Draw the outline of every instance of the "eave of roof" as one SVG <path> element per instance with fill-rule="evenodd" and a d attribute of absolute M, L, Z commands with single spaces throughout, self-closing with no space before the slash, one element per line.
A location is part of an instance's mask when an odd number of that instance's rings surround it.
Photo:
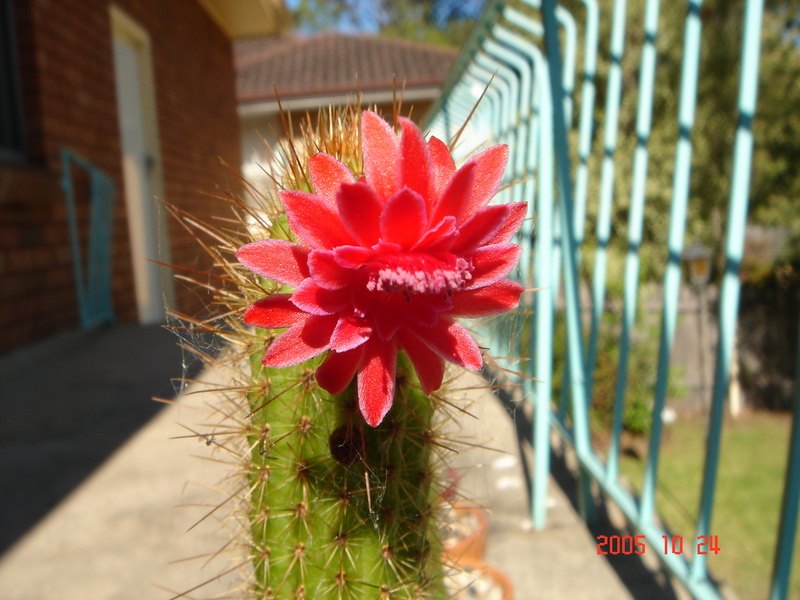
<path fill-rule="evenodd" d="M 279 98 L 275 97 L 239 103 L 238 112 L 241 117 L 274 114 L 278 113 L 280 109 L 293 111 L 316 110 L 322 107 L 344 105 L 353 100 L 359 95 L 362 104 L 367 105 L 389 103 L 395 98 L 402 98 L 404 102 L 415 102 L 433 100 L 439 96 L 441 86 L 439 84 L 432 86 L 397 89 L 386 88 L 357 92 L 346 90 L 336 93 L 316 95 L 305 95 L 285 96 L 281 94 Z"/>
<path fill-rule="evenodd" d="M 283 0 L 198 0 L 230 39 L 234 39 L 248 36 L 285 34 L 292 29 L 292 17 Z"/>

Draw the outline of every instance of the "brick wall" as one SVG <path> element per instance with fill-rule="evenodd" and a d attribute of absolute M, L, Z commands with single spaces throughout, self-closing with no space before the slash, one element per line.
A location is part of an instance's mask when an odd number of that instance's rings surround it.
<path fill-rule="evenodd" d="M 70 147 L 116 180 L 118 192 L 114 228 L 112 291 L 115 311 L 119 320 L 135 320 L 136 310 L 123 182 L 110 23 L 109 3 L 102 0 L 15 0 L 15 9 L 27 143 L 26 165 L 0 165 L 0 352 L 79 324 L 65 202 L 59 187 L 61 147 Z M 235 180 L 220 163 L 220 157 L 232 166 L 239 166 L 239 135 L 230 42 L 197 1 L 119 0 L 116 4 L 147 30 L 151 39 L 165 199 L 206 220 L 220 211 L 218 203 L 204 195 L 227 185 L 238 191 Z M 168 224 L 173 263 L 202 270 L 210 266 L 186 232 L 176 223 Z M 178 309 L 191 313 L 201 310 L 206 299 L 199 291 L 176 286 Z M 86 234 L 87 208 L 79 205 L 81 231 Z"/>

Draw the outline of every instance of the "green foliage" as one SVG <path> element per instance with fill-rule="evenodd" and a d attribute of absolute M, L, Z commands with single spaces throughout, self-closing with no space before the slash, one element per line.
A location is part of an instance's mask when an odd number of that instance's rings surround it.
<path fill-rule="evenodd" d="M 363 5 L 353 0 L 302 0 L 293 14 L 295 22 L 302 31 L 317 31 L 334 28 L 342 24 L 357 30 L 370 30 L 370 18 L 374 19 L 380 34 L 451 47 L 458 47 L 465 41 L 486 0 L 375 0 L 371 5 L 372 16 L 367 16 Z"/>
<path fill-rule="evenodd" d="M 650 431 L 652 401 L 655 383 L 657 358 L 657 331 L 651 327 L 642 338 L 633 340 L 629 360 L 622 423 L 623 429 L 635 434 L 646 434 Z M 610 431 L 612 427 L 620 353 L 619 340 L 621 319 L 618 313 L 606 312 L 601 323 L 591 401 L 593 426 L 605 431 Z M 559 405 L 565 398 L 564 386 L 569 384 L 564 379 L 566 360 L 566 324 L 562 314 L 556 321 L 554 341 L 553 397 Z"/>
<path fill-rule="evenodd" d="M 381 27 L 381 34 L 389 36 L 400 37 L 417 41 L 453 47 L 459 47 L 467 38 L 475 21 L 471 19 L 461 18 L 457 16 L 443 20 L 436 19 L 435 14 L 436 5 L 443 2 L 412 0 L 398 0 L 391 3 L 391 10 L 389 19 Z"/>
<path fill-rule="evenodd" d="M 342 19 L 347 17 L 351 14 L 349 10 L 350 3 L 346 1 L 336 0 L 337 1 L 315 0 L 301 0 L 297 7 L 292 13 L 293 21 L 300 30 L 304 32 L 313 32 L 333 28 L 335 24 Z"/>
<path fill-rule="evenodd" d="M 733 158 L 734 138 L 738 116 L 737 109 L 744 0 L 705 0 L 701 13 L 702 31 L 701 59 L 693 137 L 692 172 L 686 236 L 687 244 L 696 239 L 714 250 L 721 267 Z M 800 237 L 800 114 L 794 107 L 800 100 L 800 51 L 785 33 L 786 17 L 797 10 L 798 0 L 771 3 L 764 15 L 757 112 L 753 120 L 754 150 L 750 205 L 750 223 L 788 228 L 790 237 Z M 666 244 L 673 187 L 675 148 L 678 137 L 678 109 L 686 4 L 682 2 L 662 2 L 656 46 L 658 53 L 652 129 L 648 146 L 649 156 L 643 245 L 641 249 L 642 276 L 649 281 L 662 277 L 666 258 Z M 644 2 L 627 2 L 626 45 L 622 60 L 623 86 L 615 163 L 611 245 L 621 258 L 626 250 L 634 151 L 637 143 L 636 124 L 641 51 L 644 41 Z M 601 17 L 599 58 L 597 68 L 595 118 L 600 128 L 595 131 L 590 166 L 587 238 L 591 245 L 597 220 L 604 138 L 605 108 L 609 71 L 612 60 L 609 45 L 614 0 L 600 0 Z M 581 1 L 564 0 L 580 24 L 585 13 Z M 577 132 L 571 146 L 577 148 Z M 583 76 L 579 71 L 578 90 Z"/>
<path fill-rule="evenodd" d="M 631 337 L 622 423 L 623 429 L 636 435 L 649 433 L 652 419 L 652 406 L 656 381 L 660 327 L 651 315 L 642 315 L 640 310 L 635 329 Z M 617 309 L 605 310 L 599 329 L 597 357 L 594 372 L 590 417 L 593 430 L 611 432 L 620 356 L 621 313 Z M 553 342 L 552 400 L 559 407 L 563 401 L 571 402 L 569 395 L 569 382 L 565 379 L 567 358 L 566 318 L 562 311 L 557 311 L 554 325 Z M 533 319 L 527 318 L 511 327 L 518 335 L 513 346 L 523 359 L 529 358 Z M 673 368 L 670 372 L 668 383 L 668 394 L 672 397 L 679 397 L 685 394 L 682 382 L 683 375 L 680 369 Z M 610 306 L 621 306 L 620 296 L 611 294 Z M 611 284 L 608 289 L 622 286 Z M 584 331 L 588 340 L 588 325 Z M 569 402 L 566 413 L 571 414 Z"/>

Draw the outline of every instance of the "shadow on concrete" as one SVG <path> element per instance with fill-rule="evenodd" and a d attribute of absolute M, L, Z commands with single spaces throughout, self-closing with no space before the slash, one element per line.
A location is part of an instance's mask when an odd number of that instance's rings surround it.
<path fill-rule="evenodd" d="M 97 468 L 132 435 L 155 415 L 163 405 L 151 399 L 155 396 L 168 399 L 175 396 L 182 384 L 175 379 L 193 376 L 201 366 L 198 359 L 178 346 L 178 337 L 161 327 L 128 324 L 88 331 L 68 332 L 0 358 L 0 404 L 3 416 L 0 420 L 0 554 L 8 549 Z"/>
<path fill-rule="evenodd" d="M 637 554 L 617 554 L 604 557 L 633 598 L 652 600 L 678 600 L 679 596 L 674 587 L 669 575 L 660 563 L 658 569 L 654 570 L 645 564 Z M 530 492 L 533 465 L 528 464 L 526 457 L 532 455 L 533 446 L 532 441 L 533 424 L 531 417 L 522 409 L 520 404 L 507 389 L 499 386 L 494 390 L 496 395 L 514 423 L 523 463 L 527 486 Z M 580 514 L 578 480 L 578 475 L 569 465 L 566 455 L 554 451 L 551 446 L 550 465 L 550 474 L 568 498 L 574 510 Z M 612 536 L 636 535 L 633 530 L 627 527 L 619 528 L 613 523 L 607 511 L 605 503 L 602 498 L 596 501 L 596 523 L 586 526 L 594 538 L 601 535 Z M 489 370 L 482 373 L 488 380 L 498 382 Z"/>

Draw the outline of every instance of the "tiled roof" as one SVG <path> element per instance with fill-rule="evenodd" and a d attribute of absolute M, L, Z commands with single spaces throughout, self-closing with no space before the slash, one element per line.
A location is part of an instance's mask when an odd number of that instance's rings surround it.
<path fill-rule="evenodd" d="M 234 49 L 237 74 L 237 89 L 239 102 L 275 98 L 275 86 L 281 98 L 286 99 L 294 97 L 336 93 L 392 89 L 394 75 L 398 88 L 405 82 L 406 88 L 442 85 L 457 54 L 457 50 L 405 40 L 367 35 L 350 35 L 338 33 L 325 33 L 307 37 L 279 38 L 255 38 L 236 40 Z"/>

